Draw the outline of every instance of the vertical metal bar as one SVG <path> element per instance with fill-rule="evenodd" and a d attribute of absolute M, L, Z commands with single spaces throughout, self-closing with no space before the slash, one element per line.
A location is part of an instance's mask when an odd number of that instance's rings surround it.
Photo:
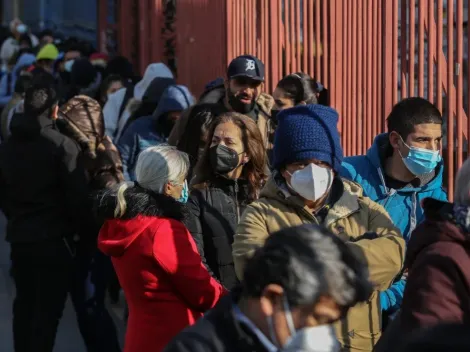
<path fill-rule="evenodd" d="M 408 11 L 407 4 L 407 0 L 402 0 L 401 3 L 401 23 L 400 21 L 401 33 L 400 37 L 401 45 L 401 99 L 405 98 L 409 95 L 407 88 L 407 72 L 409 72 L 408 68 L 409 62 L 407 58 L 408 49 L 407 44 L 408 24 L 407 17 Z"/>
<path fill-rule="evenodd" d="M 332 15 L 336 13 L 336 1 L 329 1 L 328 4 L 328 11 L 326 16 L 329 20 L 328 25 L 330 29 L 330 37 L 329 54 L 330 58 L 329 69 L 330 70 L 328 87 L 330 92 L 330 104 L 335 106 L 333 98 L 333 94 L 337 95 L 336 76 L 337 78 L 338 72 L 336 50 L 337 44 L 336 27 L 336 23 L 334 15 Z M 338 126 L 339 129 L 339 123 Z"/>
<path fill-rule="evenodd" d="M 436 55 L 437 59 L 436 68 L 436 94 L 437 104 L 436 104 L 438 108 L 442 114 L 443 108 L 443 89 L 442 91 L 443 83 L 442 72 L 444 68 L 441 58 L 443 56 L 439 53 L 443 50 L 443 0 L 437 0 L 437 6 L 436 10 L 437 16 L 437 41 L 436 48 L 437 50 Z"/>
<path fill-rule="evenodd" d="M 351 3 L 355 0 L 348 0 L 348 7 L 347 11 L 348 15 L 348 20 L 347 24 L 348 28 L 348 51 L 347 55 L 348 63 L 347 72 L 348 80 L 347 103 L 347 116 L 348 128 L 347 132 L 348 138 L 348 152 L 351 156 L 353 152 L 353 140 L 354 136 L 352 133 L 353 118 L 352 113 L 352 98 L 353 82 L 352 78 L 353 74 L 352 57 L 353 56 L 352 51 L 353 51 L 352 44 L 353 19 L 352 12 L 352 7 L 355 6 Z"/>
<path fill-rule="evenodd" d="M 366 90 L 366 100 L 365 104 L 367 111 L 365 115 L 365 120 L 366 128 L 365 130 L 367 145 L 371 144 L 373 139 L 372 132 L 372 122 L 371 120 L 373 115 L 372 111 L 373 95 L 372 91 L 373 87 L 372 78 L 372 61 L 373 53 L 372 38 L 373 40 L 372 31 L 372 21 L 373 15 L 372 2 L 373 0 L 367 0 L 367 13 L 365 17 L 366 25 L 366 31 L 367 53 L 365 62 L 367 83 Z"/>
<path fill-rule="evenodd" d="M 227 54 L 228 58 L 232 58 L 233 56 L 233 39 L 232 41 L 233 33 L 233 18 L 232 20 L 233 12 L 233 5 L 232 1 L 228 0 L 227 3 L 226 14 L 227 22 L 227 35 L 226 39 L 227 47 Z"/>
<path fill-rule="evenodd" d="M 423 98 L 424 94 L 424 83 L 425 79 L 424 74 L 424 52 L 425 46 L 424 27 L 425 5 L 425 0 L 419 0 L 419 30 L 418 39 L 419 43 L 418 64 L 418 95 Z"/>
<path fill-rule="evenodd" d="M 315 50 L 315 43 L 314 20 L 314 0 L 305 0 L 307 1 L 308 9 L 308 25 L 309 39 L 308 44 L 309 54 L 309 58 L 308 73 L 313 77 L 318 78 L 314 76 L 316 75 L 315 68 L 314 60 Z"/>
<path fill-rule="evenodd" d="M 398 0 L 393 0 L 393 16 L 392 27 L 393 25 L 392 33 L 393 37 L 392 44 L 392 89 L 392 99 L 391 104 L 386 107 L 385 113 L 383 116 L 384 120 L 393 106 L 393 105 L 397 103 L 398 99 L 398 60 L 399 56 L 398 51 L 398 30 L 399 26 L 398 19 Z M 384 84 L 387 84 L 386 80 Z"/>
<path fill-rule="evenodd" d="M 378 20 L 379 18 L 377 30 L 378 34 L 378 41 L 379 55 L 380 59 L 378 61 L 378 68 L 379 86 L 380 88 L 378 92 L 379 101 L 378 102 L 378 109 L 376 117 L 378 121 L 377 122 L 377 129 L 376 134 L 384 132 L 384 128 L 383 119 L 382 115 L 384 114 L 384 102 L 383 95 L 380 93 L 384 91 L 384 86 L 382 76 L 383 78 L 383 57 L 382 59 L 383 51 L 383 25 L 382 27 L 383 21 L 383 12 L 382 3 L 380 0 L 378 3 Z"/>
<path fill-rule="evenodd" d="M 464 132 L 462 127 L 463 113 L 463 10 L 463 0 L 457 0 L 456 18 L 457 46 L 456 55 L 457 53 L 455 72 L 456 70 L 457 88 L 456 92 L 457 96 L 456 102 L 457 104 L 456 108 L 457 120 L 457 146 L 456 150 L 457 156 L 457 160 L 456 171 L 461 167 L 463 160 L 463 138 Z"/>
<path fill-rule="evenodd" d="M 393 90 L 398 89 L 393 86 L 393 76 L 389 77 L 393 74 L 393 57 L 395 54 L 393 47 L 395 43 L 394 32 L 394 4 L 393 0 L 387 0 L 385 4 L 384 11 L 385 13 L 383 25 L 384 31 L 384 35 L 386 42 L 391 43 L 391 45 L 385 45 L 382 50 L 383 54 L 384 68 L 384 76 L 378 76 L 383 85 L 383 95 L 385 111 L 381 111 L 380 119 L 382 120 L 391 109 L 393 102 Z"/>
<path fill-rule="evenodd" d="M 279 67 L 279 53 L 282 48 L 280 48 L 280 40 L 279 31 L 280 23 L 279 19 L 280 13 L 278 12 L 279 4 L 280 0 L 269 0 L 270 19 L 269 24 L 270 28 L 271 40 L 270 42 L 272 50 L 270 60 L 273 73 L 278 73 Z M 271 77 L 271 91 L 274 90 L 274 83 L 277 77 Z"/>
<path fill-rule="evenodd" d="M 295 42 L 296 44 L 295 29 L 295 2 L 291 0 L 290 13 L 289 12 L 290 20 L 290 28 L 291 26 L 290 33 L 291 34 L 290 41 L 290 45 L 289 43 L 291 56 L 290 61 L 291 65 L 291 69 L 289 73 L 295 72 L 297 70 L 296 67 L 296 47 Z"/>
<path fill-rule="evenodd" d="M 303 7 L 302 16 L 302 34 L 303 38 L 302 53 L 302 71 L 306 73 L 311 73 L 309 72 L 308 63 L 308 58 L 309 48 L 311 41 L 309 37 L 308 28 L 308 11 L 307 2 L 310 0 L 302 0 Z"/>
<path fill-rule="evenodd" d="M 428 100 L 435 103 L 434 94 L 434 59 L 436 51 L 435 44 L 434 46 L 435 40 L 435 29 L 433 25 L 434 21 L 434 1 L 429 1 L 428 6 L 428 17 L 427 21 L 428 27 L 427 25 L 428 31 Z M 438 52 L 440 52 L 441 48 L 438 48 Z"/>
<path fill-rule="evenodd" d="M 376 0 L 372 0 L 372 28 L 371 32 L 372 34 L 373 50 L 373 54 L 371 66 L 372 66 L 372 81 L 373 85 L 372 94 L 372 113 L 369 118 L 370 118 L 372 122 L 371 126 L 372 130 L 371 134 L 374 138 L 377 133 L 377 119 L 378 105 L 378 101 L 377 97 L 379 89 L 378 76 L 377 77 L 378 69 L 378 65 L 379 53 L 381 53 L 380 48 L 375 44 L 378 42 L 377 23 L 378 23 L 377 12 L 378 5 Z"/>
<path fill-rule="evenodd" d="M 363 25 L 362 27 L 363 19 L 363 0 L 357 1 L 357 11 L 356 18 L 358 19 L 357 24 L 357 30 L 356 34 L 357 38 L 357 51 L 358 59 L 356 63 L 357 80 L 355 89 L 357 93 L 356 102 L 356 134 L 358 138 L 356 140 L 357 147 L 356 152 L 358 154 L 364 154 L 363 146 L 364 136 L 362 126 L 362 122 L 364 117 L 363 112 L 363 72 L 362 67 L 364 59 L 363 44 Z M 324 70 L 326 66 L 324 61 Z"/>
<path fill-rule="evenodd" d="M 301 35 L 300 4 L 300 0 L 296 0 L 295 16 L 296 22 L 295 26 L 296 30 L 296 36 L 295 40 L 296 44 L 296 71 L 302 71 L 302 67 L 301 62 L 302 58 L 301 47 Z"/>
<path fill-rule="evenodd" d="M 291 51 L 290 30 L 291 26 L 289 12 L 290 14 L 290 1 L 285 1 L 284 4 L 284 24 L 285 34 L 284 38 L 285 52 L 285 63 L 287 74 L 288 74 L 292 73 L 291 58 Z"/>
<path fill-rule="evenodd" d="M 447 143 L 447 155 L 448 189 L 449 197 L 453 195 L 454 164 L 454 146 L 455 142 L 454 125 L 454 117 L 455 109 L 453 89 L 454 79 L 454 38 L 453 34 L 454 28 L 453 22 L 454 8 L 454 1 L 447 1 L 447 46 L 448 44 L 447 67 L 447 134 L 448 138 Z"/>
<path fill-rule="evenodd" d="M 324 84 L 323 79 L 321 75 L 321 57 L 322 53 L 321 38 L 321 17 L 320 0 L 315 0 L 315 56 L 315 75 L 319 81 Z"/>
<path fill-rule="evenodd" d="M 467 112 L 467 158 L 469 158 L 470 156 L 470 78 L 468 77 L 469 73 L 470 67 L 468 60 L 470 59 L 470 3 L 468 7 L 467 18 L 467 26 L 468 30 L 467 35 L 467 76 L 467 97 L 468 101 Z"/>
<path fill-rule="evenodd" d="M 415 0 L 409 0 L 409 34 L 410 32 L 409 42 L 409 96 L 415 96 L 415 20 L 416 12 L 415 14 L 416 4 Z"/>

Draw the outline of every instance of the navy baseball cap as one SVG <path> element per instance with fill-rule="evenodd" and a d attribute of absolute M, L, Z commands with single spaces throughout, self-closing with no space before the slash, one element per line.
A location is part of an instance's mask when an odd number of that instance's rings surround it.
<path fill-rule="evenodd" d="M 257 57 L 250 55 L 242 55 L 232 60 L 228 67 L 227 74 L 228 79 L 239 77 L 244 77 L 259 81 L 264 81 L 265 70 L 264 65 Z"/>

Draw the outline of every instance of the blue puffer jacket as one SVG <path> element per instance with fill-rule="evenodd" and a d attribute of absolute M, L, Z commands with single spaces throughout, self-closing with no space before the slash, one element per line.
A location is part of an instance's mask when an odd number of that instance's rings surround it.
<path fill-rule="evenodd" d="M 447 195 L 442 186 L 442 181 L 444 166 L 442 161 L 438 166 L 436 170 L 436 176 L 429 182 L 423 186 L 415 188 L 409 187 L 398 190 L 386 188 L 384 174 L 381 161 L 381 155 L 385 155 L 385 150 L 388 146 L 388 134 L 381 134 L 376 137 L 372 146 L 368 151 L 366 155 L 349 157 L 345 158 L 342 165 L 341 176 L 358 183 L 362 186 L 365 196 L 378 203 L 384 206 L 395 224 L 400 230 L 404 238 L 408 243 L 412 232 L 420 222 L 424 221 L 424 214 L 421 205 L 421 201 L 425 198 L 431 197 L 440 200 L 447 200 Z M 393 285 L 389 290 L 381 293 L 381 298 L 382 308 L 387 311 L 392 311 L 398 309 L 401 303 L 405 286 L 405 280 L 400 280 Z"/>
<path fill-rule="evenodd" d="M 167 141 L 167 137 L 159 130 L 159 122 L 160 118 L 165 117 L 166 113 L 185 110 L 193 104 L 194 100 L 188 89 L 184 86 L 178 85 L 172 85 L 165 90 L 153 115 L 139 118 L 129 125 L 119 140 L 117 147 L 121 155 L 124 176 L 127 181 L 135 181 L 135 175 L 134 171 L 138 156 L 140 152 L 149 147 L 158 145 Z"/>
<path fill-rule="evenodd" d="M 0 106 L 4 106 L 8 103 L 12 96 L 14 91 L 15 84 L 21 69 L 30 66 L 37 60 L 33 54 L 25 53 L 19 57 L 17 62 L 13 68 L 12 71 L 2 76 L 0 80 Z"/>

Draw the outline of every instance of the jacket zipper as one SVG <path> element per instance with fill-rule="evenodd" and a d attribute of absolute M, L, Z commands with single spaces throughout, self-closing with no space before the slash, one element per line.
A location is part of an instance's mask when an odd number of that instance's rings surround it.
<path fill-rule="evenodd" d="M 235 202 L 237 214 L 237 224 L 240 220 L 240 213 L 238 199 L 239 186 L 238 185 L 238 180 L 235 180 L 235 186 L 234 184 L 235 194 Z"/>

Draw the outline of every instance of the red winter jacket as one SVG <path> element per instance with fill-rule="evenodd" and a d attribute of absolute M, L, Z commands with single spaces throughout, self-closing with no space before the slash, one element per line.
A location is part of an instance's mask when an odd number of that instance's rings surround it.
<path fill-rule="evenodd" d="M 99 214 L 108 218 L 99 233 L 98 244 L 101 251 L 110 256 L 129 305 L 129 317 L 124 352 L 160 352 L 171 339 L 187 326 L 193 324 L 207 310 L 213 307 L 225 292 L 223 287 L 211 277 L 203 264 L 191 235 L 182 223 L 184 207 L 173 199 L 162 195 L 157 195 L 139 188 L 133 187 L 125 191 L 127 206 L 126 213 L 120 219 L 112 218 L 116 201 L 116 194 L 109 193 L 99 200 Z"/>

